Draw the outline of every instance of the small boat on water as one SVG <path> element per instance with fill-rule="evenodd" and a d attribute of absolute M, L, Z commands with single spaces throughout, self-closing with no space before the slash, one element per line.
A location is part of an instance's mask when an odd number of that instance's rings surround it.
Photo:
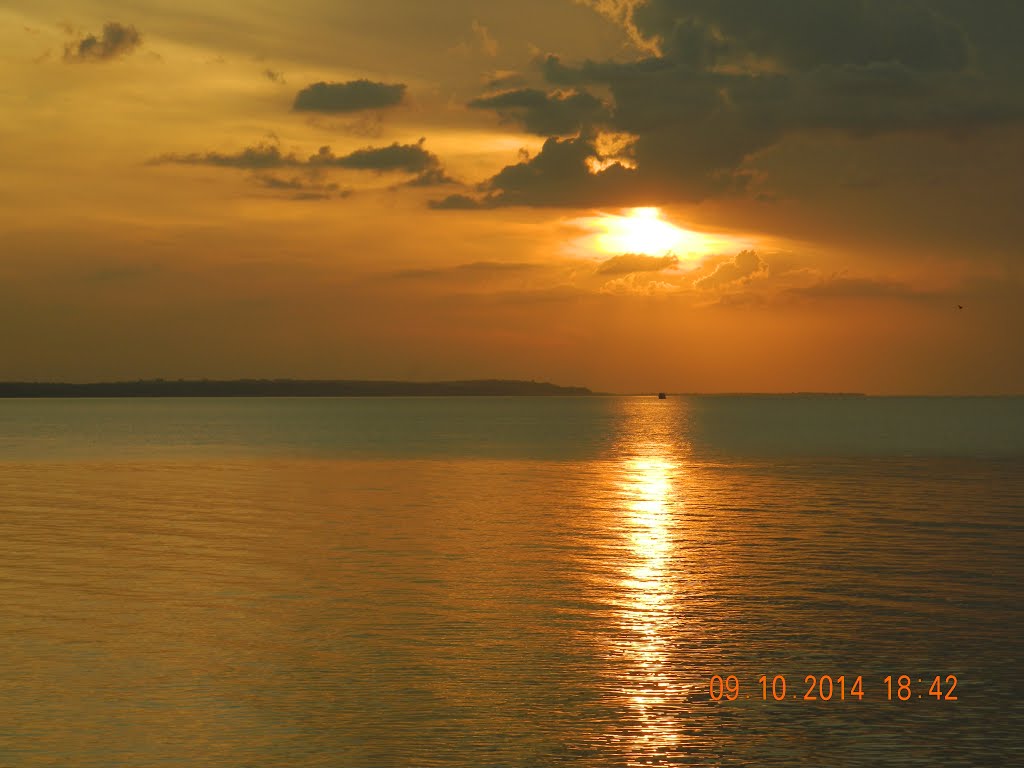
<path fill-rule="evenodd" d="M 667 394 L 664 392 L 659 392 L 658 395 L 658 399 L 663 400 L 667 398 Z"/>

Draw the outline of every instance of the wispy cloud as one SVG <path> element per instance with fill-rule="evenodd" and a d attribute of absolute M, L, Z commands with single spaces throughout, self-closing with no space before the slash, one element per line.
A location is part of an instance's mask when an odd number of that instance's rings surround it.
<path fill-rule="evenodd" d="M 642 272 L 656 272 L 676 268 L 679 263 L 679 258 L 673 254 L 657 257 L 638 254 L 623 254 L 608 259 L 600 264 L 597 270 L 597 274 L 612 275 L 621 275 Z"/>
<path fill-rule="evenodd" d="M 129 54 L 141 44 L 141 36 L 135 27 L 111 21 L 105 24 L 100 35 L 87 34 L 65 45 L 64 58 L 65 62 L 91 62 L 112 60 Z"/>
<path fill-rule="evenodd" d="M 202 153 L 167 153 L 148 161 L 152 165 L 168 164 L 205 165 L 244 169 L 302 168 L 317 169 L 336 168 L 382 172 L 423 173 L 441 168 L 438 157 L 424 148 L 424 138 L 414 144 L 401 144 L 397 142 L 383 147 L 367 147 L 340 155 L 335 154 L 330 146 L 322 146 L 316 153 L 304 159 L 293 152 L 285 154 L 276 143 L 264 142 L 243 149 L 233 154 L 213 151 Z"/>

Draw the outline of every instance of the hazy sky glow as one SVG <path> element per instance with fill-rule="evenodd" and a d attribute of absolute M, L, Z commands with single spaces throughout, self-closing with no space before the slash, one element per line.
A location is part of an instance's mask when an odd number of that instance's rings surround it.
<path fill-rule="evenodd" d="M 0 323 L 0 379 L 96 380 L 158 377 L 527 378 L 608 390 L 741 391 L 835 390 L 886 393 L 1024 393 L 1024 252 L 1019 223 L 1024 201 L 1024 4 L 1011 0 L 731 0 L 446 0 L 442 2 L 305 0 L 290 3 L 145 0 L 129 3 L 14 0 L 0 9 Z"/>

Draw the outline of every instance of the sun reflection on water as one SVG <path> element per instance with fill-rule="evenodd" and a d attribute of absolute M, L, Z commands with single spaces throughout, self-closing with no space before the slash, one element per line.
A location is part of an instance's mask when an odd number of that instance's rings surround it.
<path fill-rule="evenodd" d="M 632 668 L 623 688 L 640 729 L 634 734 L 637 752 L 649 754 L 673 743 L 678 737 L 678 726 L 671 711 L 674 707 L 673 698 L 680 694 L 670 667 L 668 642 L 674 604 L 674 589 L 668 574 L 672 557 L 672 476 L 677 468 L 671 460 L 653 452 L 625 460 L 621 487 L 627 514 L 625 530 L 629 546 L 628 558 L 621 585 L 625 601 L 622 618 L 621 652 Z"/>
<path fill-rule="evenodd" d="M 614 652 L 625 664 L 619 685 L 632 722 L 627 738 L 632 743 L 630 765 L 658 765 L 679 753 L 681 734 L 678 712 L 684 689 L 672 662 L 671 638 L 675 636 L 678 617 L 677 583 L 673 576 L 679 555 L 676 550 L 677 530 L 683 507 L 679 485 L 681 447 L 672 412 L 653 403 L 642 403 L 622 444 L 616 473 L 617 495 L 621 503 L 619 527 L 624 539 L 618 604 L 620 611 L 619 630 L 613 638 Z"/>

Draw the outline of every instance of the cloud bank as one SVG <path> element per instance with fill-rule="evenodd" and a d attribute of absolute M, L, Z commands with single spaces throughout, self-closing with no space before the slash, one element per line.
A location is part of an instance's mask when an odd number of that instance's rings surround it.
<path fill-rule="evenodd" d="M 605 106 L 601 100 L 591 94 L 583 92 L 549 94 L 538 89 L 522 88 L 472 100 L 468 105 L 472 109 L 494 109 L 503 120 L 521 122 L 526 130 L 534 134 L 546 136 L 575 134 L 607 117 Z"/>
<path fill-rule="evenodd" d="M 750 193 L 757 178 L 751 159 L 793 136 L 835 136 L 854 141 L 895 134 L 922 134 L 961 139 L 986 128 L 1024 119 L 1024 50 L 999 30 L 1024 26 L 1024 5 L 1012 3 L 969 3 L 964 0 L 786 0 L 777 4 L 756 0 L 649 0 L 640 3 L 593 0 L 590 4 L 616 18 L 650 54 L 631 61 L 607 60 L 568 62 L 551 53 L 536 62 L 550 90 L 520 89 L 472 99 L 470 109 L 492 109 L 506 119 L 519 121 L 526 131 L 550 137 L 536 157 L 508 166 L 483 183 L 472 200 L 481 208 L 511 205 L 552 206 L 635 205 L 698 201 L 713 197 Z M 628 135 L 632 140 L 613 155 L 602 149 L 602 134 Z M 459 197 L 435 202 L 438 208 L 471 207 Z M 609 94 L 608 104 L 596 93 Z"/>

